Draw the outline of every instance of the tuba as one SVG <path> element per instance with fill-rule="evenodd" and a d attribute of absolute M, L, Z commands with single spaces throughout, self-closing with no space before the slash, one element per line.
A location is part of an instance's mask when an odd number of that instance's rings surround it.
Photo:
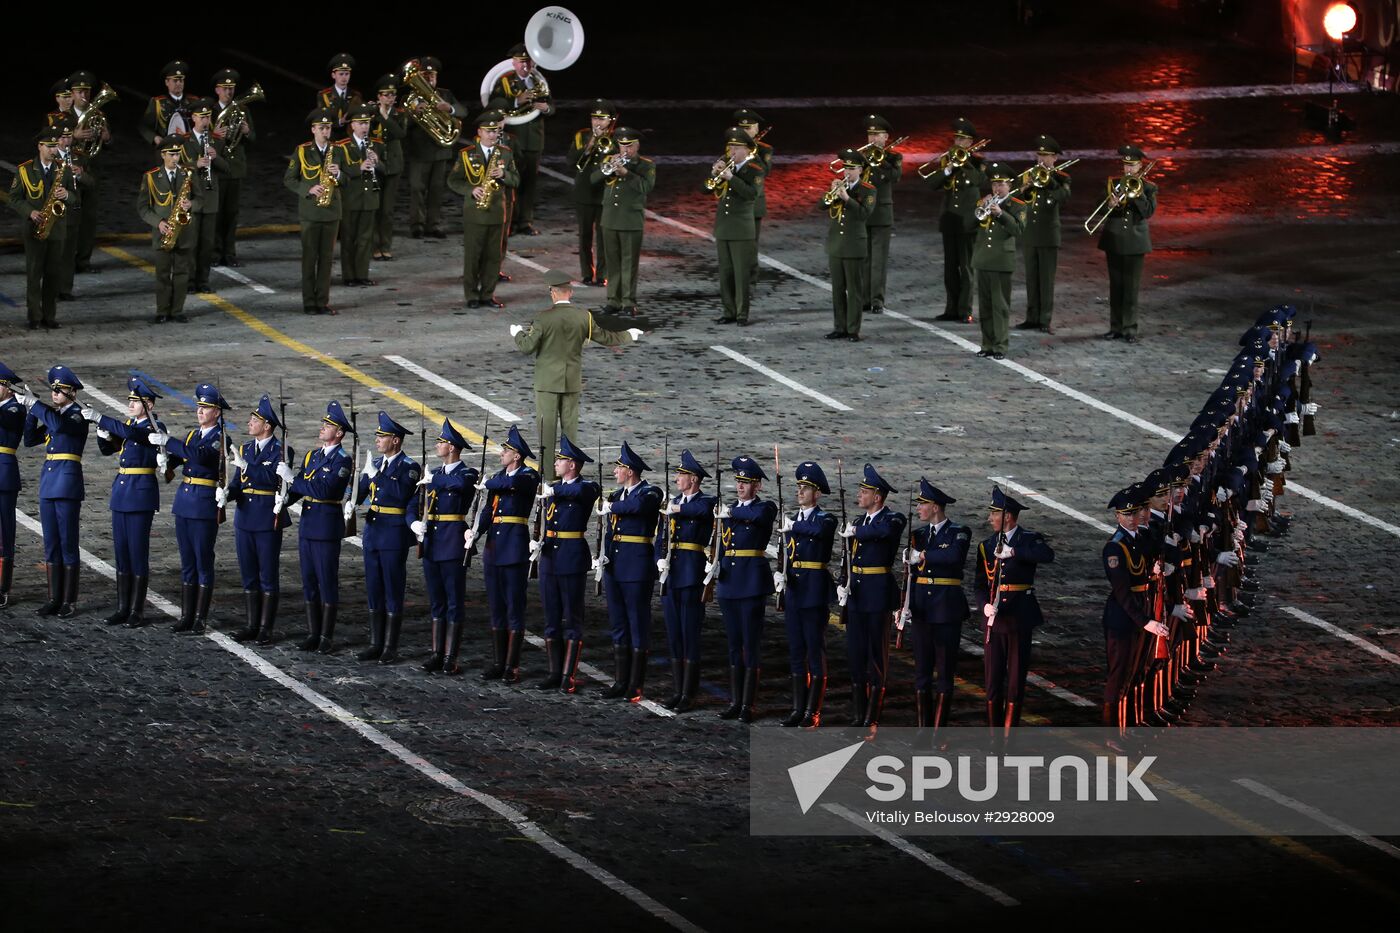
<path fill-rule="evenodd" d="M 103 147 L 102 133 L 107 127 L 106 117 L 101 113 L 101 108 L 118 100 L 118 96 L 110 84 L 104 83 L 100 91 L 91 101 L 77 121 L 77 130 L 86 129 L 92 131 L 92 137 L 81 143 L 75 143 L 82 153 L 90 159 L 96 157 Z"/>
<path fill-rule="evenodd" d="M 535 66 L 533 73 L 535 84 L 527 89 L 526 98 L 517 109 L 507 111 L 505 121 L 509 125 L 518 125 L 533 121 L 541 113 L 532 106 L 537 101 L 551 96 L 548 82 L 541 70 L 562 70 L 572 65 L 581 54 L 584 43 L 584 32 L 578 17 L 569 10 L 560 6 L 549 6 L 539 10 L 530 18 L 525 29 L 524 44 Z M 481 103 L 487 107 L 501 79 L 514 72 L 513 60 L 508 58 L 494 65 L 484 76 L 480 88 Z"/>
<path fill-rule="evenodd" d="M 214 125 L 216 130 L 224 130 L 223 139 L 227 151 L 232 152 L 241 140 L 242 136 L 241 126 L 246 118 L 246 108 L 249 103 L 265 100 L 265 95 L 259 83 L 253 82 L 247 95 L 234 99 L 229 106 L 220 113 Z"/>
<path fill-rule="evenodd" d="M 403 102 L 408 113 L 419 126 L 441 146 L 450 147 L 456 142 L 461 132 L 461 120 L 440 111 L 437 106 L 443 100 L 424 75 L 419 61 L 415 59 L 405 63 L 402 69 L 402 82 L 409 90 Z M 427 105 L 420 109 L 418 103 Z"/>

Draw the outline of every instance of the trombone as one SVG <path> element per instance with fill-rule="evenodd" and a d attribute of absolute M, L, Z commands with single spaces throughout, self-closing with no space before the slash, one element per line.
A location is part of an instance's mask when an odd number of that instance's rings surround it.
<path fill-rule="evenodd" d="M 1047 187 L 1053 175 L 1060 173 L 1079 162 L 1081 158 L 1076 158 L 1047 167 L 1037 164 L 1027 169 L 1018 176 L 1018 190 L 1023 192 L 1031 188 L 1043 188 Z"/>
<path fill-rule="evenodd" d="M 909 139 L 907 135 L 899 138 L 885 147 L 879 147 L 871 142 L 857 148 L 857 152 L 867 156 L 867 164 L 872 167 L 877 167 L 883 163 L 886 153 L 895 149 Z M 830 170 L 834 172 L 840 170 L 842 166 L 842 159 L 838 156 L 829 163 Z"/>
<path fill-rule="evenodd" d="M 1155 165 L 1155 159 L 1146 163 L 1141 171 L 1136 175 L 1125 175 L 1110 179 L 1108 187 L 1109 193 L 1086 219 L 1083 226 L 1086 232 L 1091 235 L 1098 232 L 1115 208 L 1109 202 L 1116 197 L 1120 201 L 1137 197 L 1142 194 L 1145 180 Z"/>
<path fill-rule="evenodd" d="M 990 143 L 990 139 L 985 138 L 975 142 L 972 146 L 965 148 L 955 146 L 946 151 L 936 158 L 920 166 L 917 171 L 920 177 L 927 180 L 939 171 L 947 167 L 959 169 L 966 165 L 971 155 L 986 147 Z"/>

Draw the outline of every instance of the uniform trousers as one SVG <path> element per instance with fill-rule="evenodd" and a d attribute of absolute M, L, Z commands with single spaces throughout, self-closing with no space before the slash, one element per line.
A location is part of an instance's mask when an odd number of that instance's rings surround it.
<path fill-rule="evenodd" d="M 601 278 L 604 274 L 607 279 L 607 305 L 616 308 L 634 307 L 637 303 L 636 287 L 643 231 L 603 229 L 602 233 L 604 254 L 606 262 L 605 271 L 599 274 Z"/>
<path fill-rule="evenodd" d="M 605 234 L 601 227 L 602 204 L 575 204 L 577 231 L 579 266 L 582 278 L 586 280 L 609 278 L 609 268 L 605 251 Z"/>
<path fill-rule="evenodd" d="M 915 668 L 915 691 L 923 691 L 932 689 L 939 694 L 951 694 L 953 690 L 961 629 L 961 623 L 955 622 L 932 624 L 914 620 L 910 625 L 911 644 Z"/>
<path fill-rule="evenodd" d="M 250 531 L 235 528 L 235 547 L 243 589 L 272 593 L 280 593 L 279 568 L 283 537 L 283 530 Z"/>
<path fill-rule="evenodd" d="M 114 558 L 117 573 L 145 577 L 149 577 L 149 560 L 150 536 L 154 511 L 112 511 L 111 515 Z"/>
<path fill-rule="evenodd" d="M 975 233 L 965 229 L 963 218 L 955 214 L 943 214 L 940 219 L 940 230 L 942 235 L 944 258 L 944 277 L 946 297 L 945 313 L 964 317 L 971 316 L 973 280 L 971 262 Z"/>
<path fill-rule="evenodd" d="M 175 521 L 177 544 L 181 562 L 181 578 L 183 583 L 213 586 L 214 577 L 215 544 L 219 525 L 215 519 L 194 519 L 176 516 Z"/>
<path fill-rule="evenodd" d="M 814 677 L 827 677 L 825 634 L 829 619 L 829 608 L 824 605 L 802 608 L 787 607 L 785 611 L 785 624 L 789 649 L 790 671 L 793 676 L 808 674 Z"/>
<path fill-rule="evenodd" d="M 64 255 L 64 237 L 61 227 L 63 221 L 59 220 L 49 238 L 42 241 L 24 235 L 23 240 L 26 257 L 26 274 L 27 278 L 26 299 L 29 323 L 55 323 L 57 297 L 60 289 L 60 276 Z"/>
<path fill-rule="evenodd" d="M 718 600 L 727 637 L 729 667 L 757 668 L 761 662 L 761 636 L 766 596 L 749 597 Z"/>
<path fill-rule="evenodd" d="M 757 263 L 757 243 L 753 240 L 717 240 L 721 299 L 725 319 L 746 321 L 749 316 L 752 279 Z"/>
<path fill-rule="evenodd" d="M 1006 701 L 1021 704 L 1024 698 L 1026 679 L 1030 669 L 1032 641 L 1032 629 L 1013 619 L 1008 623 L 1004 617 L 998 619 L 999 629 L 994 629 L 986 643 L 984 657 L 985 689 L 987 702 L 999 704 Z"/>
<path fill-rule="evenodd" d="M 490 560 L 483 560 L 486 593 L 488 601 L 490 626 L 493 631 L 508 629 L 519 634 L 525 630 L 524 615 L 529 564 L 525 562 L 501 566 Z"/>
<path fill-rule="evenodd" d="M 567 640 L 581 640 L 584 620 L 584 601 L 587 573 L 555 574 L 552 568 L 552 560 L 542 557 L 539 574 L 541 597 L 544 619 L 543 635 L 547 639 L 562 637 Z"/>
<path fill-rule="evenodd" d="M 423 560 L 423 568 L 426 587 L 428 592 L 431 618 L 459 624 L 464 623 L 466 618 L 465 605 L 466 569 L 461 560 L 456 558 L 444 561 Z"/>
<path fill-rule="evenodd" d="M 616 580 L 611 573 L 605 573 L 604 579 L 612 641 L 617 646 L 630 647 L 635 651 L 649 650 L 651 621 L 651 603 L 654 587 L 654 580 L 621 582 Z"/>
<path fill-rule="evenodd" d="M 304 309 L 319 309 L 329 306 L 330 287 L 334 247 L 340 224 L 339 220 L 329 221 L 301 221 L 302 256 L 301 261 L 302 299 Z"/>
<path fill-rule="evenodd" d="M 304 601 L 330 605 L 339 603 L 339 563 L 342 539 L 338 538 L 321 540 L 299 537 L 298 549 Z"/>
<path fill-rule="evenodd" d="M 847 630 L 847 649 L 852 682 L 858 685 L 867 685 L 876 690 L 883 688 L 885 684 L 889 645 L 889 627 L 892 620 L 890 611 L 865 612 L 848 609 L 846 622 Z"/>
<path fill-rule="evenodd" d="M 383 609 L 390 614 L 402 613 L 406 579 L 406 564 L 408 549 L 367 549 L 363 551 L 367 601 L 370 611 Z"/>
<path fill-rule="evenodd" d="M 700 636 L 705 610 L 702 600 L 704 586 L 678 587 L 668 585 L 661 600 L 671 658 L 676 661 L 688 661 L 694 664 L 700 664 Z"/>

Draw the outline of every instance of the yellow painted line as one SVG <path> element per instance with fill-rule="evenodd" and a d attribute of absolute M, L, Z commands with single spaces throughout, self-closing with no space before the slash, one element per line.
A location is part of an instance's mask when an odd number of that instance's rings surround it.
<path fill-rule="evenodd" d="M 332 827 L 327 830 L 331 833 L 341 834 L 362 835 L 366 835 L 365 831 L 341 829 L 339 828 Z"/>
<path fill-rule="evenodd" d="M 273 224 L 271 225 L 258 225 L 238 228 L 237 236 L 241 238 L 299 233 L 301 226 L 294 224 Z M 97 235 L 97 243 L 102 244 L 125 242 L 148 242 L 151 238 L 150 232 L 128 232 L 126 233 L 106 233 Z M 0 238 L 0 246 L 9 246 L 20 245 L 21 241 L 17 238 Z M 0 190 L 0 201 L 8 201 L 8 194 Z"/>
<path fill-rule="evenodd" d="M 38 805 L 31 803 L 23 803 L 4 801 L 0 801 L 0 806 L 6 807 L 31 809 L 36 807 Z"/>
<path fill-rule="evenodd" d="M 192 823 L 204 823 L 208 821 L 201 818 L 174 816 L 170 816 L 166 819 L 173 821 L 178 821 Z"/>

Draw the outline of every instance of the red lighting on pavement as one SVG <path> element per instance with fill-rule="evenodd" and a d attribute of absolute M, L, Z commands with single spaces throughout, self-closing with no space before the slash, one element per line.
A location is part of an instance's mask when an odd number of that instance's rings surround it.
<path fill-rule="evenodd" d="M 1323 19 L 1323 26 L 1328 35 L 1335 41 L 1339 41 L 1356 27 L 1358 18 L 1356 10 L 1351 3 L 1344 2 L 1332 3 L 1326 10 Z"/>

